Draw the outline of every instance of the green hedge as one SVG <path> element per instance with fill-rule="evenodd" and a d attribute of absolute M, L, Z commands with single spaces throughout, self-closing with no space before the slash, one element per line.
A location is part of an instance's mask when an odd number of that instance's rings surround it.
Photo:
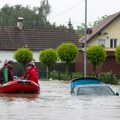
<path fill-rule="evenodd" d="M 49 78 L 61 80 L 69 80 L 77 78 L 80 78 L 84 76 L 80 73 L 78 71 L 77 73 L 71 72 L 69 72 L 66 76 L 65 72 L 58 72 L 54 70 L 55 71 L 50 72 L 49 77 Z"/>
<path fill-rule="evenodd" d="M 118 80 L 115 75 L 111 74 L 113 73 L 107 72 L 109 73 L 102 73 L 100 76 L 100 80 L 105 83 L 108 84 L 114 84 L 114 85 L 118 84 Z"/>
<path fill-rule="evenodd" d="M 69 80 L 77 78 L 82 78 L 83 76 L 83 74 L 78 72 L 74 73 L 76 72 L 69 72 L 66 76 L 64 72 L 61 72 L 53 71 L 49 73 L 49 78 L 61 80 Z M 100 79 L 101 81 L 107 84 L 114 84 L 114 85 L 118 84 L 118 80 L 115 75 L 111 74 L 113 73 L 107 72 L 109 73 L 103 73 L 99 75 L 87 75 L 87 77 L 96 78 Z"/>

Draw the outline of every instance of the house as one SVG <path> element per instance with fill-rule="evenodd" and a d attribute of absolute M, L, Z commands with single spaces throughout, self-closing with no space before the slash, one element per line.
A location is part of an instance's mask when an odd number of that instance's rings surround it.
<path fill-rule="evenodd" d="M 79 41 L 75 32 L 73 29 L 24 29 L 22 22 L 24 20 L 21 18 L 19 18 L 19 20 L 17 24 L 17 26 L 13 27 L 0 27 L 0 61 L 2 61 L 2 62 L 6 59 L 15 61 L 13 57 L 14 56 L 14 52 L 18 49 L 24 47 L 26 47 L 32 50 L 34 57 L 35 61 L 38 62 L 39 62 L 39 51 L 42 50 L 49 48 L 54 48 L 54 49 L 58 47 L 61 43 L 66 42 L 70 42 L 74 43 L 78 48 L 79 46 Z"/>
<path fill-rule="evenodd" d="M 120 66 L 117 62 L 116 64 L 115 55 L 115 48 L 120 45 L 120 12 L 115 13 L 107 17 L 96 26 L 96 27 L 92 29 L 92 34 L 88 35 L 87 34 L 87 38 L 86 42 L 87 46 L 88 47 L 92 45 L 100 45 L 104 46 L 107 53 L 107 57 L 106 59 L 101 66 L 98 67 L 97 71 L 98 73 L 107 72 L 111 72 L 115 74 L 120 74 Z M 79 71 L 83 72 L 83 62 L 84 50 L 82 47 L 81 50 L 80 55 L 76 63 L 76 71 Z M 92 68 L 91 64 L 87 61 L 87 73 L 90 74 L 92 73 Z M 84 46 L 84 41 L 85 39 L 84 35 L 79 41 L 81 46 Z M 80 67 L 77 67 L 78 66 Z"/>

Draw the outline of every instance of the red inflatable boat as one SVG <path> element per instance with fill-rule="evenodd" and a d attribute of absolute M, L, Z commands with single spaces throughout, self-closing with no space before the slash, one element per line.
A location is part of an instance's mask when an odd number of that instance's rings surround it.
<path fill-rule="evenodd" d="M 28 80 L 14 80 L 7 83 L 3 84 L 0 85 L 0 93 L 39 93 L 40 92 L 40 88 L 38 84 L 37 85 L 34 81 Z"/>

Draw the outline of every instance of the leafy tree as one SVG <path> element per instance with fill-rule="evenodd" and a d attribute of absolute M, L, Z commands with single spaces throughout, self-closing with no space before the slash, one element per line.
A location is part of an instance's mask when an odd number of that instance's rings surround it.
<path fill-rule="evenodd" d="M 47 25 L 45 24 L 49 24 L 48 20 L 47 19 L 47 18 L 51 11 L 51 8 L 48 2 L 48 0 L 42 0 L 39 7 L 35 7 L 32 9 L 30 9 L 30 6 L 23 7 L 22 5 L 9 6 L 8 4 L 5 4 L 3 8 L 1 9 L 0 14 L 0 25 L 3 26 L 7 26 L 16 25 L 17 19 L 15 18 L 19 17 L 23 17 L 24 19 L 24 26 L 26 27 L 30 27 L 43 28 Z"/>
<path fill-rule="evenodd" d="M 104 49 L 101 45 L 96 46 L 98 45 L 94 46 L 92 46 L 88 47 L 86 53 L 87 55 L 87 59 L 92 63 L 93 69 L 93 73 L 97 74 L 96 73 L 96 67 L 97 65 L 101 65 L 105 59 L 107 55 L 106 56 L 106 51 Z"/>
<path fill-rule="evenodd" d="M 120 46 L 118 46 L 115 51 L 115 55 L 117 63 L 120 63 Z"/>
<path fill-rule="evenodd" d="M 97 25 L 107 17 L 107 15 L 105 15 L 101 17 L 97 17 L 99 18 L 92 23 L 90 21 L 89 26 L 89 27 L 93 28 L 97 26 L 95 25 Z"/>
<path fill-rule="evenodd" d="M 80 26 L 77 26 L 77 30 L 76 31 L 78 38 L 80 38 L 84 35 L 85 31 L 85 26 L 83 22 Z"/>
<path fill-rule="evenodd" d="M 24 65 L 24 66 L 32 60 L 33 60 L 33 55 L 32 51 L 28 48 L 20 48 L 14 53 L 14 57 L 16 61 Z"/>
<path fill-rule="evenodd" d="M 68 64 L 74 61 L 75 61 L 76 57 L 77 59 L 78 53 L 78 49 L 73 43 L 67 42 L 69 43 L 63 43 L 60 45 L 59 45 L 57 49 L 58 55 L 61 61 L 65 62 L 66 64 L 66 75 L 68 72 Z"/>
<path fill-rule="evenodd" d="M 48 70 L 50 70 L 50 68 L 56 65 L 57 61 L 57 54 L 55 50 L 51 48 L 48 49 L 41 51 L 40 50 L 39 57 L 40 62 L 48 67 Z"/>
<path fill-rule="evenodd" d="M 79 39 L 80 38 L 83 36 L 84 36 L 85 32 L 85 24 L 83 23 L 82 22 L 80 26 L 77 26 L 76 32 Z M 107 17 L 105 14 L 104 16 L 103 16 L 100 18 L 99 18 L 92 23 L 90 22 L 88 25 L 89 28 L 93 28 L 97 25 Z"/>
<path fill-rule="evenodd" d="M 24 18 L 23 22 L 24 24 L 24 28 L 35 28 L 33 29 L 38 28 L 67 28 L 63 25 L 61 25 L 57 27 L 55 24 L 56 23 L 51 24 L 48 19 L 49 14 L 50 16 L 51 11 L 51 7 L 48 1 L 49 0 L 41 0 L 39 7 L 33 7 L 32 10 L 28 4 L 26 7 L 24 7 L 21 5 L 8 6 L 10 5 L 8 4 L 6 4 L 1 8 L 0 13 L 0 26 L 16 26 L 17 21 L 17 17 L 22 17 Z"/>

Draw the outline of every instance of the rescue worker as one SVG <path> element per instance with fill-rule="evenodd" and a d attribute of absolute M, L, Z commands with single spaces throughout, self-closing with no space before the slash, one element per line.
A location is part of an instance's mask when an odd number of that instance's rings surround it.
<path fill-rule="evenodd" d="M 26 69 L 25 73 L 24 73 L 22 78 L 24 79 L 33 81 L 38 84 L 38 75 L 35 69 L 32 64 L 27 64 L 26 67 Z"/>
<path fill-rule="evenodd" d="M 38 73 L 38 69 L 35 64 L 34 62 L 35 62 L 34 58 L 33 61 L 32 60 L 29 64 L 33 65 L 31 66 L 34 67 L 35 71 L 36 69 L 37 75 Z"/>
<path fill-rule="evenodd" d="M 5 64 L 4 73 L 4 81 L 5 83 L 13 80 L 14 74 L 13 69 L 12 71 L 13 62 L 12 61 L 8 61 L 6 65 Z"/>

